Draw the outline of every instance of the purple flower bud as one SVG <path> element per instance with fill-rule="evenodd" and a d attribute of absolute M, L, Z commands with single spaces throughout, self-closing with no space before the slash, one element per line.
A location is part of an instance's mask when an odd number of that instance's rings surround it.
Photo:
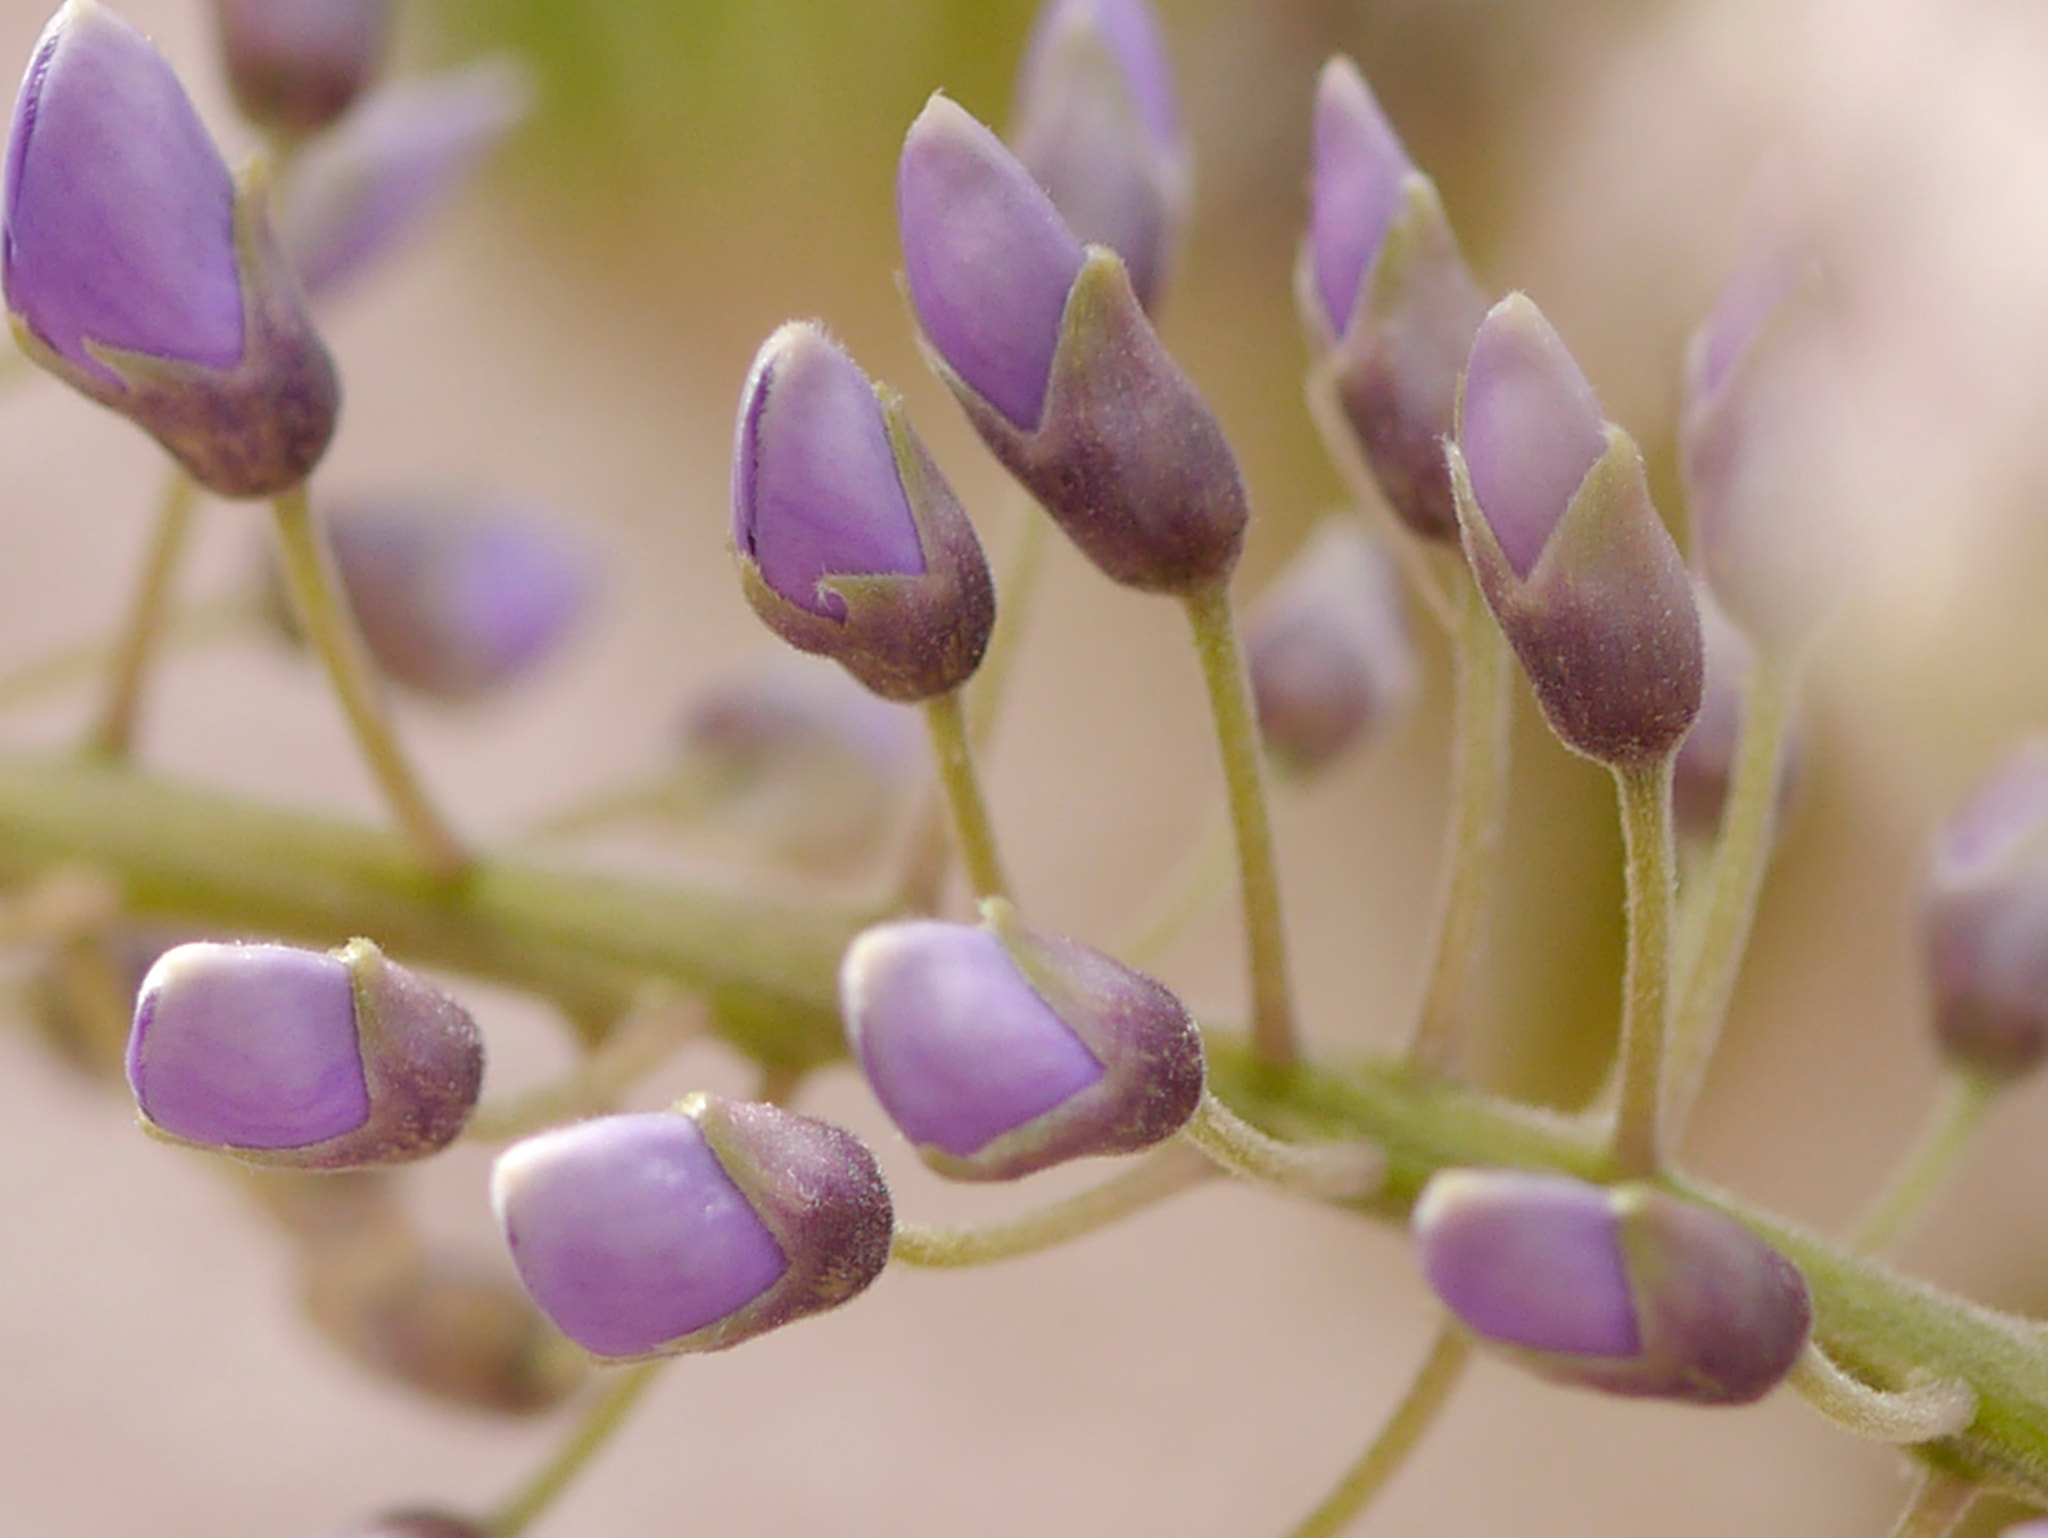
<path fill-rule="evenodd" d="M 385 1512 L 327 1534 L 324 1538 L 488 1538 L 488 1530 L 480 1523 L 446 1513 L 422 1508 L 410 1508 Z"/>
<path fill-rule="evenodd" d="M 1268 750 L 1285 770 L 1304 776 L 1326 766 L 1362 738 L 1397 718 L 1412 700 L 1417 686 L 1417 667 L 1398 578 L 1375 540 L 1353 521 L 1328 519 L 1246 617 L 1243 646 L 1261 731 Z"/>
<path fill-rule="evenodd" d="M 1695 590 L 1704 644 L 1703 696 L 1700 713 L 1683 741 L 1674 762 L 1673 801 L 1676 830 L 1682 838 L 1709 841 L 1717 835 L 1740 749 L 1747 694 L 1755 664 L 1753 648 L 1702 588 Z M 1797 776 L 1797 741 L 1781 762 L 1777 798 L 1779 812 L 1784 811 Z"/>
<path fill-rule="evenodd" d="M 491 58 L 398 85 L 372 95 L 334 129 L 309 142 L 295 162 L 276 211 L 279 240 L 306 293 L 322 302 L 410 237 L 458 193 L 478 164 L 523 122 L 532 109 L 535 92 L 527 69 L 508 58 Z"/>
<path fill-rule="evenodd" d="M 412 973 L 385 960 L 371 942 L 360 940 L 328 953 L 270 944 L 187 944 L 165 953 L 146 975 L 137 998 L 126 1066 L 145 1129 L 168 1140 L 228 1152 L 253 1163 L 331 1170 L 421 1158 L 456 1137 L 476 1102 L 482 1075 L 482 1045 L 474 1022 L 459 1005 Z"/>
<path fill-rule="evenodd" d="M 1403 184 L 1415 168 L 1354 62 L 1341 56 L 1328 61 L 1318 77 L 1313 129 L 1309 250 L 1324 322 L 1331 338 L 1342 338 L 1348 330 L 1363 284 L 1402 205 Z"/>
<path fill-rule="evenodd" d="M 1466 551 L 1480 588 L 1522 664 L 1550 726 L 1570 749 L 1615 768 L 1645 764 L 1675 751 L 1700 709 L 1704 663 L 1700 623 L 1682 560 L 1650 500 L 1641 456 L 1626 433 L 1602 420 L 1590 387 L 1548 322 L 1527 298 L 1514 294 L 1490 311 L 1475 337 L 1450 464 Z"/>
<path fill-rule="evenodd" d="M 772 334 L 757 356 L 743 392 L 736 434 L 733 477 L 733 539 L 749 600 L 762 620 L 795 647 L 834 658 L 875 693 L 894 700 L 920 700 L 949 692 L 971 676 L 985 648 L 995 612 L 992 582 L 972 527 L 908 424 L 897 399 L 878 390 L 817 325 L 792 323 Z"/>
<path fill-rule="evenodd" d="M 230 88 L 242 113 L 259 126 L 295 138 L 315 132 L 338 118 L 361 94 L 382 58 L 390 26 L 391 0 L 215 0 Z"/>
<path fill-rule="evenodd" d="M 445 702 L 472 700 L 529 675 L 557 654 L 589 607 L 598 584 L 593 554 L 564 528 L 532 513 L 481 499 L 443 502 L 392 499 L 349 502 L 324 510 L 324 527 L 337 572 L 373 660 L 388 678 Z M 280 581 L 274 580 L 272 608 L 289 629 L 289 610 Z"/>
<path fill-rule="evenodd" d="M 2014 1079 L 2033 1069 L 2048 1051 L 2048 738 L 2026 741 L 1972 796 L 1948 823 L 1933 849 L 1921 903 L 1922 936 L 1934 998 L 1934 1030 L 1943 1052 L 1957 1067 L 1994 1079 Z"/>
<path fill-rule="evenodd" d="M 1189 152 L 1155 15 L 1145 0 L 1047 0 L 1039 12 L 1020 73 L 1013 145 L 1019 159 L 1048 193 L 1068 227 L 1083 243 L 1107 246 L 1124 260 L 1134 291 L 1148 311 L 1155 309 L 1188 208 Z"/>
<path fill-rule="evenodd" d="M 326 448 L 339 406 L 332 362 L 308 323 L 264 221 L 259 188 L 238 195 L 223 162 L 167 62 L 141 34 L 95 0 L 66 0 L 39 40 L 16 105 L 4 189 L 4 288 L 18 339 L 34 360 L 91 398 L 124 414 L 153 434 L 198 481 L 225 496 L 264 496 L 301 483 Z"/>
<path fill-rule="evenodd" d="M 1013 1179 L 1071 1158 L 1133 1152 L 1173 1135 L 1193 1113 L 1202 1093 L 1204 1070 L 1199 1034 L 1180 1001 L 1155 981 L 1077 942 L 1027 929 L 1003 902 L 985 902 L 983 927 L 919 920 L 878 926 L 857 937 L 842 962 L 840 992 L 848 1039 L 880 1103 L 929 1165 L 950 1177 L 974 1180 Z"/>
<path fill-rule="evenodd" d="M 1435 1176 L 1415 1204 L 1413 1222 L 1421 1264 L 1432 1291 L 1475 1334 L 1548 1379 L 1620 1395 L 1719 1405 L 1752 1403 L 1783 1380 L 1805 1346 L 1811 1327 L 1811 1300 L 1798 1268 L 1742 1226 L 1710 1209 L 1643 1185 L 1606 1189 L 1561 1176 L 1508 1171 L 1453 1170 Z"/>
<path fill-rule="evenodd" d="M 550 1131 L 516 1145 L 499 1157 L 492 1175 L 492 1202 L 522 1283 L 561 1332 L 601 1359 L 627 1359 L 728 1347 L 763 1331 L 844 1302 L 865 1288 L 885 1265 L 894 1221 L 888 1194 L 872 1155 L 850 1133 L 773 1106 L 691 1095 L 670 1112 L 609 1116 Z"/>
<path fill-rule="evenodd" d="M 1114 580 L 1142 590 L 1185 595 L 1225 581 L 1240 552 L 1248 509 L 1235 461 L 1211 412 L 1157 340 L 1117 254 L 1101 246 L 1082 249 L 1031 175 L 989 130 L 942 96 L 935 96 L 910 129 L 899 166 L 898 206 L 909 291 L 936 367 L 990 449 L 1093 562 Z"/>

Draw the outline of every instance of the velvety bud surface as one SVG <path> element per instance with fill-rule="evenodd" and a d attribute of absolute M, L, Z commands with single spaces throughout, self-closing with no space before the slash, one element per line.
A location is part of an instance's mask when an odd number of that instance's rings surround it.
<path fill-rule="evenodd" d="M 926 338 L 957 376 L 1018 428 L 1029 431 L 1040 422 L 1068 296 L 1083 264 L 1082 246 L 1033 176 L 990 130 L 944 96 L 934 96 L 911 126 L 898 164 L 897 209 L 908 290 Z"/>
<path fill-rule="evenodd" d="M 1318 78 L 1313 124 L 1309 246 L 1315 282 L 1331 337 L 1340 338 L 1346 333 L 1364 280 L 1401 205 L 1402 183 L 1414 167 L 1355 63 L 1341 56 L 1326 63 Z"/>
<path fill-rule="evenodd" d="M 734 459 L 732 532 L 736 547 L 755 564 L 766 584 L 790 603 L 836 620 L 846 615 L 845 599 L 820 587 L 822 578 L 847 575 L 918 575 L 927 567 L 875 388 L 858 366 L 814 325 L 792 324 L 778 330 L 760 350 L 743 394 Z"/>
<path fill-rule="evenodd" d="M 767 1292 L 783 1276 L 789 1261 L 691 1116 L 655 1112 L 599 1118 L 539 1135 L 507 1149 L 494 1166 L 491 1185 L 494 1209 L 522 1281 L 540 1308 L 563 1333 L 598 1357 L 631 1358 L 653 1354 L 732 1315 Z"/>
<path fill-rule="evenodd" d="M 66 0 L 36 45 L 14 114 L 4 187 L 4 284 L 9 312 L 69 363 L 118 385 L 120 377 L 91 355 L 89 344 L 220 370 L 236 365 L 244 351 L 244 303 L 237 259 L 234 188 L 228 170 L 170 66 L 141 33 L 95 0 Z"/>
<path fill-rule="evenodd" d="M 256 124 L 295 136 L 311 133 L 338 118 L 355 100 L 371 78 L 383 54 L 391 20 L 391 0 L 216 0 L 215 6 L 230 86 L 239 109 Z"/>
<path fill-rule="evenodd" d="M 1607 448 L 1603 417 L 1590 385 L 1548 320 L 1522 295 L 1512 295 L 1490 311 L 1473 340 L 1460 411 L 1458 439 L 1469 472 L 1473 496 L 1517 577 L 1528 578 L 1578 489 Z"/>

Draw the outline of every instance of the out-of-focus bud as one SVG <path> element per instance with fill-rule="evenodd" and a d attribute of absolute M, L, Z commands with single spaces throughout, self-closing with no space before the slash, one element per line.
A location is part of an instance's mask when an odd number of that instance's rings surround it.
<path fill-rule="evenodd" d="M 1700 709 L 1704 663 L 1701 628 L 1683 561 L 1650 500 L 1642 458 L 1628 434 L 1604 421 L 1589 385 L 1554 330 L 1530 301 L 1518 293 L 1493 307 L 1475 337 L 1460 409 L 1459 436 L 1449 450 L 1465 548 L 1480 588 L 1520 660 L 1550 726 L 1570 749 L 1615 768 L 1647 764 L 1676 750 Z"/>
<path fill-rule="evenodd" d="M 419 1508 L 388 1511 L 330 1532 L 323 1538 L 489 1538 L 488 1531 L 481 1523 L 443 1512 Z"/>
<path fill-rule="evenodd" d="M 842 1012 L 851 1047 L 880 1103 L 929 1165 L 954 1179 L 1007 1180 L 1077 1157 L 1134 1152 L 1163 1140 L 1185 1124 L 1200 1101 L 1205 1074 L 1199 1034 L 1181 1002 L 1157 982 L 1076 941 L 1031 930 L 999 899 L 982 904 L 982 927 L 923 920 L 888 924 L 865 931 L 848 949 L 840 973 Z"/>
<path fill-rule="evenodd" d="M 1348 58 L 1329 60 L 1319 78 L 1315 109 L 1310 228 L 1297 265 L 1297 296 L 1315 360 L 1310 389 L 1331 392 L 1345 417 L 1362 461 L 1403 523 L 1420 537 L 1447 542 L 1457 538 L 1458 522 L 1442 445 L 1454 426 L 1458 382 L 1486 306 L 1447 221 L 1433 182 L 1414 167 L 1359 71 Z"/>
<path fill-rule="evenodd" d="M 187 944 L 166 952 L 148 972 L 137 999 L 126 1067 L 146 1131 L 175 1142 L 231 1153 L 252 1163 L 332 1170 L 417 1159 L 439 1150 L 456 1136 L 476 1103 L 482 1076 L 482 1040 L 468 1012 L 418 976 L 388 961 L 365 939 L 321 953 L 273 944 Z"/>
<path fill-rule="evenodd" d="M 1747 695 L 1755 664 L 1753 649 L 1745 636 L 1728 620 L 1706 590 L 1696 587 L 1695 597 L 1701 619 L 1704 648 L 1703 692 L 1700 713 L 1681 745 L 1674 763 L 1673 796 L 1675 827 L 1679 837 L 1704 843 L 1716 837 L 1740 750 Z M 1779 812 L 1784 812 L 1798 774 L 1798 744 L 1795 738 L 1781 761 L 1777 797 Z"/>
<path fill-rule="evenodd" d="M 1038 15 L 1020 74 L 1012 146 L 1080 241 L 1109 247 L 1123 259 L 1134 291 L 1147 311 L 1155 310 L 1185 222 L 1191 180 L 1189 151 L 1157 22 L 1147 0 L 1046 0 Z"/>
<path fill-rule="evenodd" d="M 732 535 L 748 600 L 761 619 L 794 647 L 832 658 L 883 698 L 907 702 L 935 697 L 960 687 L 979 664 L 994 622 L 994 587 L 973 527 L 910 427 L 898 397 L 880 390 L 815 324 L 791 323 L 774 332 L 757 355 L 742 396 L 734 450 Z"/>
<path fill-rule="evenodd" d="M 276 222 L 281 246 L 307 294 L 323 302 L 415 233 L 459 191 L 478 164 L 516 129 L 532 111 L 535 93 L 529 72 L 511 58 L 491 58 L 382 90 L 364 100 L 348 117 L 304 147 L 278 200 Z"/>
<path fill-rule="evenodd" d="M 1957 1067 L 1993 1080 L 2010 1080 L 2031 1071 L 2048 1051 L 2048 738 L 2026 741 L 1948 822 L 1933 848 L 1921 904 L 1922 937 L 1934 999 L 1934 1031 L 1943 1053 Z"/>
<path fill-rule="evenodd" d="M 1752 1403 L 1784 1379 L 1805 1346 L 1811 1327 L 1811 1302 L 1803 1277 L 1789 1260 L 1730 1218 L 1644 1185 L 1605 1189 L 1565 1177 L 1506 1171 L 1441 1172 L 1424 1190 L 1412 1215 L 1419 1257 L 1430 1288 L 1469 1330 L 1546 1379 L 1620 1395 L 1719 1405 Z"/>
<path fill-rule="evenodd" d="M 199 483 L 226 497 L 268 496 L 302 483 L 324 452 L 334 430 L 340 393 L 332 361 L 304 313 L 298 289 L 269 232 L 260 184 L 238 189 L 169 65 L 141 33 L 94 0 L 65 0 L 37 44 L 15 108 L 4 189 L 4 289 L 17 339 L 32 359 L 88 397 L 129 417 L 159 440 Z"/>
<path fill-rule="evenodd" d="M 1828 318 L 1817 261 L 1781 215 L 1765 217 L 1742 261 L 1687 351 L 1679 456 L 1689 508 L 1696 565 L 1724 610 L 1755 645 L 1781 655 L 1797 652 L 1832 614 L 1855 574 L 1861 541 L 1849 523 L 1858 501 L 1855 434 L 1847 382 Z"/>
<path fill-rule="evenodd" d="M 1033 495 L 1081 550 L 1113 580 L 1143 590 L 1185 595 L 1226 580 L 1241 549 L 1248 508 L 1236 463 L 1210 410 L 1160 344 L 1114 251 L 1082 247 L 1031 174 L 987 128 L 943 96 L 934 96 L 908 132 L 898 169 L 898 211 L 907 287 L 937 369 L 992 452 Z"/>
<path fill-rule="evenodd" d="M 216 0 L 215 8 L 230 87 L 240 111 L 258 126 L 294 139 L 314 133 L 340 117 L 365 89 L 383 57 L 391 20 L 391 0 Z"/>
<path fill-rule="evenodd" d="M 1358 742 L 1400 716 L 1412 701 L 1417 685 L 1417 668 L 1398 577 L 1373 538 L 1349 519 L 1327 519 L 1269 590 L 1263 592 L 1244 623 L 1244 651 L 1262 736 L 1279 767 L 1304 777 L 1324 767 Z"/>
<path fill-rule="evenodd" d="M 371 657 L 387 678 L 449 703 L 476 699 L 529 675 L 554 657 L 584 616 L 599 585 L 594 554 L 560 525 L 525 510 L 481 499 L 450 501 L 390 499 L 346 502 L 323 509 L 322 524 L 339 578 Z M 270 565 L 269 609 L 288 635 L 298 632 L 275 560 Z"/>
<path fill-rule="evenodd" d="M 119 922 L 111 928 L 59 943 L 41 960 L 27 980 L 24 1001 L 30 1023 L 61 1060 L 89 1079 L 118 1083 L 122 1078 L 136 995 L 144 976 L 162 953 L 190 935 Z"/>
<path fill-rule="evenodd" d="M 728 1347 L 764 1331 L 845 1302 L 868 1286 L 886 1263 L 894 1223 L 890 1198 L 872 1154 L 849 1132 L 772 1106 L 693 1094 L 669 1112 L 609 1116 L 546 1132 L 502 1153 L 492 1175 L 492 1202 L 522 1282 L 543 1311 L 563 1333 L 600 1359 L 623 1360 Z"/>

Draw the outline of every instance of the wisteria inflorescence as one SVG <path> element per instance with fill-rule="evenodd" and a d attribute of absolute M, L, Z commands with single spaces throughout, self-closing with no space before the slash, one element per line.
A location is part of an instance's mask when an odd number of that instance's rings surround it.
<path fill-rule="evenodd" d="M 1312 147 L 1294 299 L 1309 352 L 1305 402 L 1348 497 L 1237 617 L 1252 497 L 1219 417 L 1162 337 L 1191 200 L 1193 153 L 1160 28 L 1145 0 L 1047 0 L 1026 49 L 1007 137 L 938 91 L 906 126 L 895 182 L 904 294 L 927 363 L 1017 494 L 1008 520 L 964 505 L 897 394 L 815 319 L 776 328 L 737 387 L 728 534 L 737 587 L 779 641 L 839 666 L 738 674 L 691 708 L 674 771 L 495 846 L 458 831 L 396 726 L 393 690 L 446 707 L 509 691 L 556 656 L 607 588 L 575 533 L 512 497 L 314 491 L 345 397 L 320 327 L 327 298 L 411 234 L 525 113 L 531 89 L 502 59 L 390 84 L 387 0 L 218 0 L 218 39 L 233 100 L 265 150 L 234 174 L 164 55 L 101 0 L 64 0 L 28 61 L 5 167 L 4 300 L 25 359 L 146 431 L 167 456 L 157 535 L 77 752 L 0 758 L 1 915 L 35 970 L 23 1002 L 52 1049 L 132 1096 L 140 1129 L 245 1189 L 288 1244 L 316 1331 L 373 1375 L 473 1413 L 563 1416 L 559 1445 L 488 1510 L 427 1489 L 405 1507 L 306 1515 L 352 1538 L 513 1538 L 537 1530 L 669 1363 L 860 1303 L 887 1268 L 971 1268 L 1064 1245 L 1222 1179 L 1406 1231 L 1438 1325 L 1420 1367 L 1351 1465 L 1301 1499 L 1297 1538 L 1361 1527 L 1482 1352 L 1567 1390 L 1724 1408 L 1794 1392 L 1848 1432 L 1896 1444 L 1916 1475 L 1895 1532 L 1940 1538 L 1987 1492 L 2048 1509 L 2048 1329 L 1913 1281 L 1872 1257 L 1930 1204 L 1989 1108 L 2048 1053 L 2048 746 L 2029 741 L 1954 816 L 1928 857 L 1916 925 L 1947 1095 L 1859 1226 L 1828 1238 L 1701 1180 L 1676 1157 L 1721 1034 L 1793 783 L 1800 684 L 1848 587 L 1854 427 L 1819 259 L 1781 208 L 1763 222 L 1684 360 L 1676 466 L 1685 548 L 1652 497 L 1664 484 L 1530 295 L 1487 294 L 1439 197 L 1352 61 L 1333 58 L 1301 96 Z M 980 774 L 1050 531 L 1136 602 L 1178 605 L 1214 730 L 1222 826 L 1138 936 L 1072 936 L 1032 915 Z M 1517 669 L 1552 735 L 1614 780 L 1623 847 L 1625 959 L 1606 1086 L 1573 1115 L 1508 1098 L 1475 1080 L 1479 975 L 1501 873 Z M 1366 750 L 1424 696 L 1431 646 L 1451 691 L 1447 815 L 1419 1006 L 1398 1051 L 1313 1047 L 1292 976 L 1271 802 Z M 172 592 L 203 497 L 267 503 L 274 538 L 227 633 L 286 640 L 321 664 L 394 826 L 385 831 L 197 790 L 139 761 L 135 717 L 166 648 L 194 629 Z M 611 870 L 589 839 L 647 816 L 748 826 L 785 867 L 772 884 Z M 486 1195 L 505 1252 L 496 1268 L 420 1230 L 394 1171 L 464 1141 L 498 1147 Z M 889 1168 L 913 1159 L 947 1180 L 1000 1184 L 1087 1159 L 1107 1173 L 991 1221 L 926 1224 L 890 1191 Z M 484 983 L 530 995 L 566 1022 L 574 1064 L 521 1095 L 487 1093 Z M 1153 957 L 1219 904 L 1234 873 L 1245 1004 L 1210 1009 L 1149 974 Z M 858 1075 L 898 1145 L 880 1147 L 800 1106 L 820 1080 Z M 758 1075 L 746 1097 L 688 1082 L 674 1047 L 710 1033 Z M 923 1531 L 903 1514 L 845 1512 L 845 1530 Z"/>

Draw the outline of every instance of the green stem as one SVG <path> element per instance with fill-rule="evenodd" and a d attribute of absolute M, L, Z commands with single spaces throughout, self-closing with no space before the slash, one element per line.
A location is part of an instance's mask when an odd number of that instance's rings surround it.
<path fill-rule="evenodd" d="M 1439 1330 L 1412 1383 L 1385 1423 L 1326 1498 L 1291 1533 L 1289 1538 L 1333 1538 L 1357 1519 L 1403 1466 L 1446 1407 L 1472 1356 L 1471 1338 L 1455 1324 L 1446 1322 Z"/>
<path fill-rule="evenodd" d="M 1369 1144 L 1349 1142 L 1301 1144 L 1275 1139 L 1239 1117 L 1207 1090 L 1193 1116 L 1180 1134 L 1226 1172 L 1303 1195 L 1326 1199 L 1353 1200 L 1372 1195 L 1383 1185 L 1387 1163 L 1379 1149 Z"/>
<path fill-rule="evenodd" d="M 1023 1214 L 983 1224 L 943 1228 L 898 1222 L 892 1240 L 891 1259 L 907 1265 L 928 1268 L 954 1268 L 986 1264 L 1035 1253 L 1093 1233 L 1218 1175 L 1217 1166 L 1183 1143 L 1169 1143 L 1099 1186 Z"/>
<path fill-rule="evenodd" d="M 1487 925 L 1499 882 L 1511 759 L 1512 670 L 1507 642 L 1473 582 L 1465 581 L 1459 589 L 1457 626 L 1451 638 L 1455 701 L 1450 769 L 1450 793 L 1435 934 L 1425 954 L 1433 958 L 1410 1053 L 1421 1066 L 1438 1073 L 1452 1073 L 1463 1040 Z"/>
<path fill-rule="evenodd" d="M 1914 1492 L 1892 1530 L 1890 1538 L 1946 1538 L 1957 1529 L 1980 1493 L 1980 1486 L 1937 1468 L 1929 1467 L 1924 1470 Z"/>
<path fill-rule="evenodd" d="M 1220 751 L 1238 857 L 1250 975 L 1252 1035 L 1259 1053 L 1272 1068 L 1290 1068 L 1298 1058 L 1276 859 L 1264 787 L 1260 741 L 1226 584 L 1218 583 L 1186 596 L 1185 603 L 1209 699 Z"/>
<path fill-rule="evenodd" d="M 1613 1138 L 1617 1171 L 1625 1178 L 1644 1178 L 1661 1170 L 1663 1159 L 1660 1122 L 1669 990 L 1676 865 L 1671 813 L 1672 754 L 1650 765 L 1616 768 L 1623 829 L 1627 895 L 1627 950 L 1618 1058 L 1620 1069 Z"/>
<path fill-rule="evenodd" d="M 139 705 L 150 664 L 165 627 L 171 590 L 190 539 L 199 488 L 181 468 L 174 465 L 167 470 L 153 534 L 125 627 L 113 651 L 106 695 L 87 740 L 88 751 L 110 758 L 125 758 L 131 751 Z"/>
<path fill-rule="evenodd" d="M 975 899 L 1006 896 L 1008 891 L 991 822 L 975 770 L 965 716 L 957 690 L 926 701 L 924 712 L 941 784 L 951 816 L 955 842 Z"/>
<path fill-rule="evenodd" d="M 1796 704 L 1800 670 L 1798 661 L 1763 653 L 1758 656 L 1745 702 L 1737 759 L 1714 848 L 1697 904 L 1678 963 L 1676 999 L 1671 1026 L 1666 1096 L 1667 1125 L 1673 1142 L 1688 1122 L 1716 1048 L 1749 939 L 1763 880 L 1774 848 L 1780 782 Z"/>
<path fill-rule="evenodd" d="M 619 1369 L 561 1447 L 522 1488 L 499 1507 L 482 1525 L 491 1538 L 518 1538 L 572 1484 L 628 1417 L 669 1359 L 660 1358 Z"/>
<path fill-rule="evenodd" d="M 1853 1229 L 1849 1243 L 1857 1252 L 1875 1252 L 1886 1247 L 1934 1196 L 1972 1140 L 2003 1085 L 1983 1076 L 1951 1068 L 1947 1073 L 1934 1106 L 1919 1135 L 1877 1199 Z"/>
<path fill-rule="evenodd" d="M 58 651 L 0 677 L 0 713 L 22 707 L 92 679 L 109 674 L 118 642 L 100 640 Z M 158 645 L 180 647 L 204 644 L 243 635 L 264 616 L 246 595 L 233 595 L 173 613 L 162 623 Z"/>
<path fill-rule="evenodd" d="M 428 801 L 419 780 L 393 734 L 379 679 L 370 661 L 317 528 L 304 485 L 276 496 L 273 506 L 288 587 L 304 634 L 323 663 L 358 745 L 382 792 L 427 869 L 444 879 L 459 876 L 469 867 L 469 857 Z"/>
<path fill-rule="evenodd" d="M 1945 1380 L 1898 1390 L 1880 1390 L 1865 1384 L 1836 1365 L 1821 1348 L 1809 1342 L 1787 1378 L 1788 1385 L 1838 1426 L 1852 1434 L 1904 1446 L 1952 1435 L 1966 1428 L 1977 1411 L 1976 1393 L 1959 1380 Z"/>

